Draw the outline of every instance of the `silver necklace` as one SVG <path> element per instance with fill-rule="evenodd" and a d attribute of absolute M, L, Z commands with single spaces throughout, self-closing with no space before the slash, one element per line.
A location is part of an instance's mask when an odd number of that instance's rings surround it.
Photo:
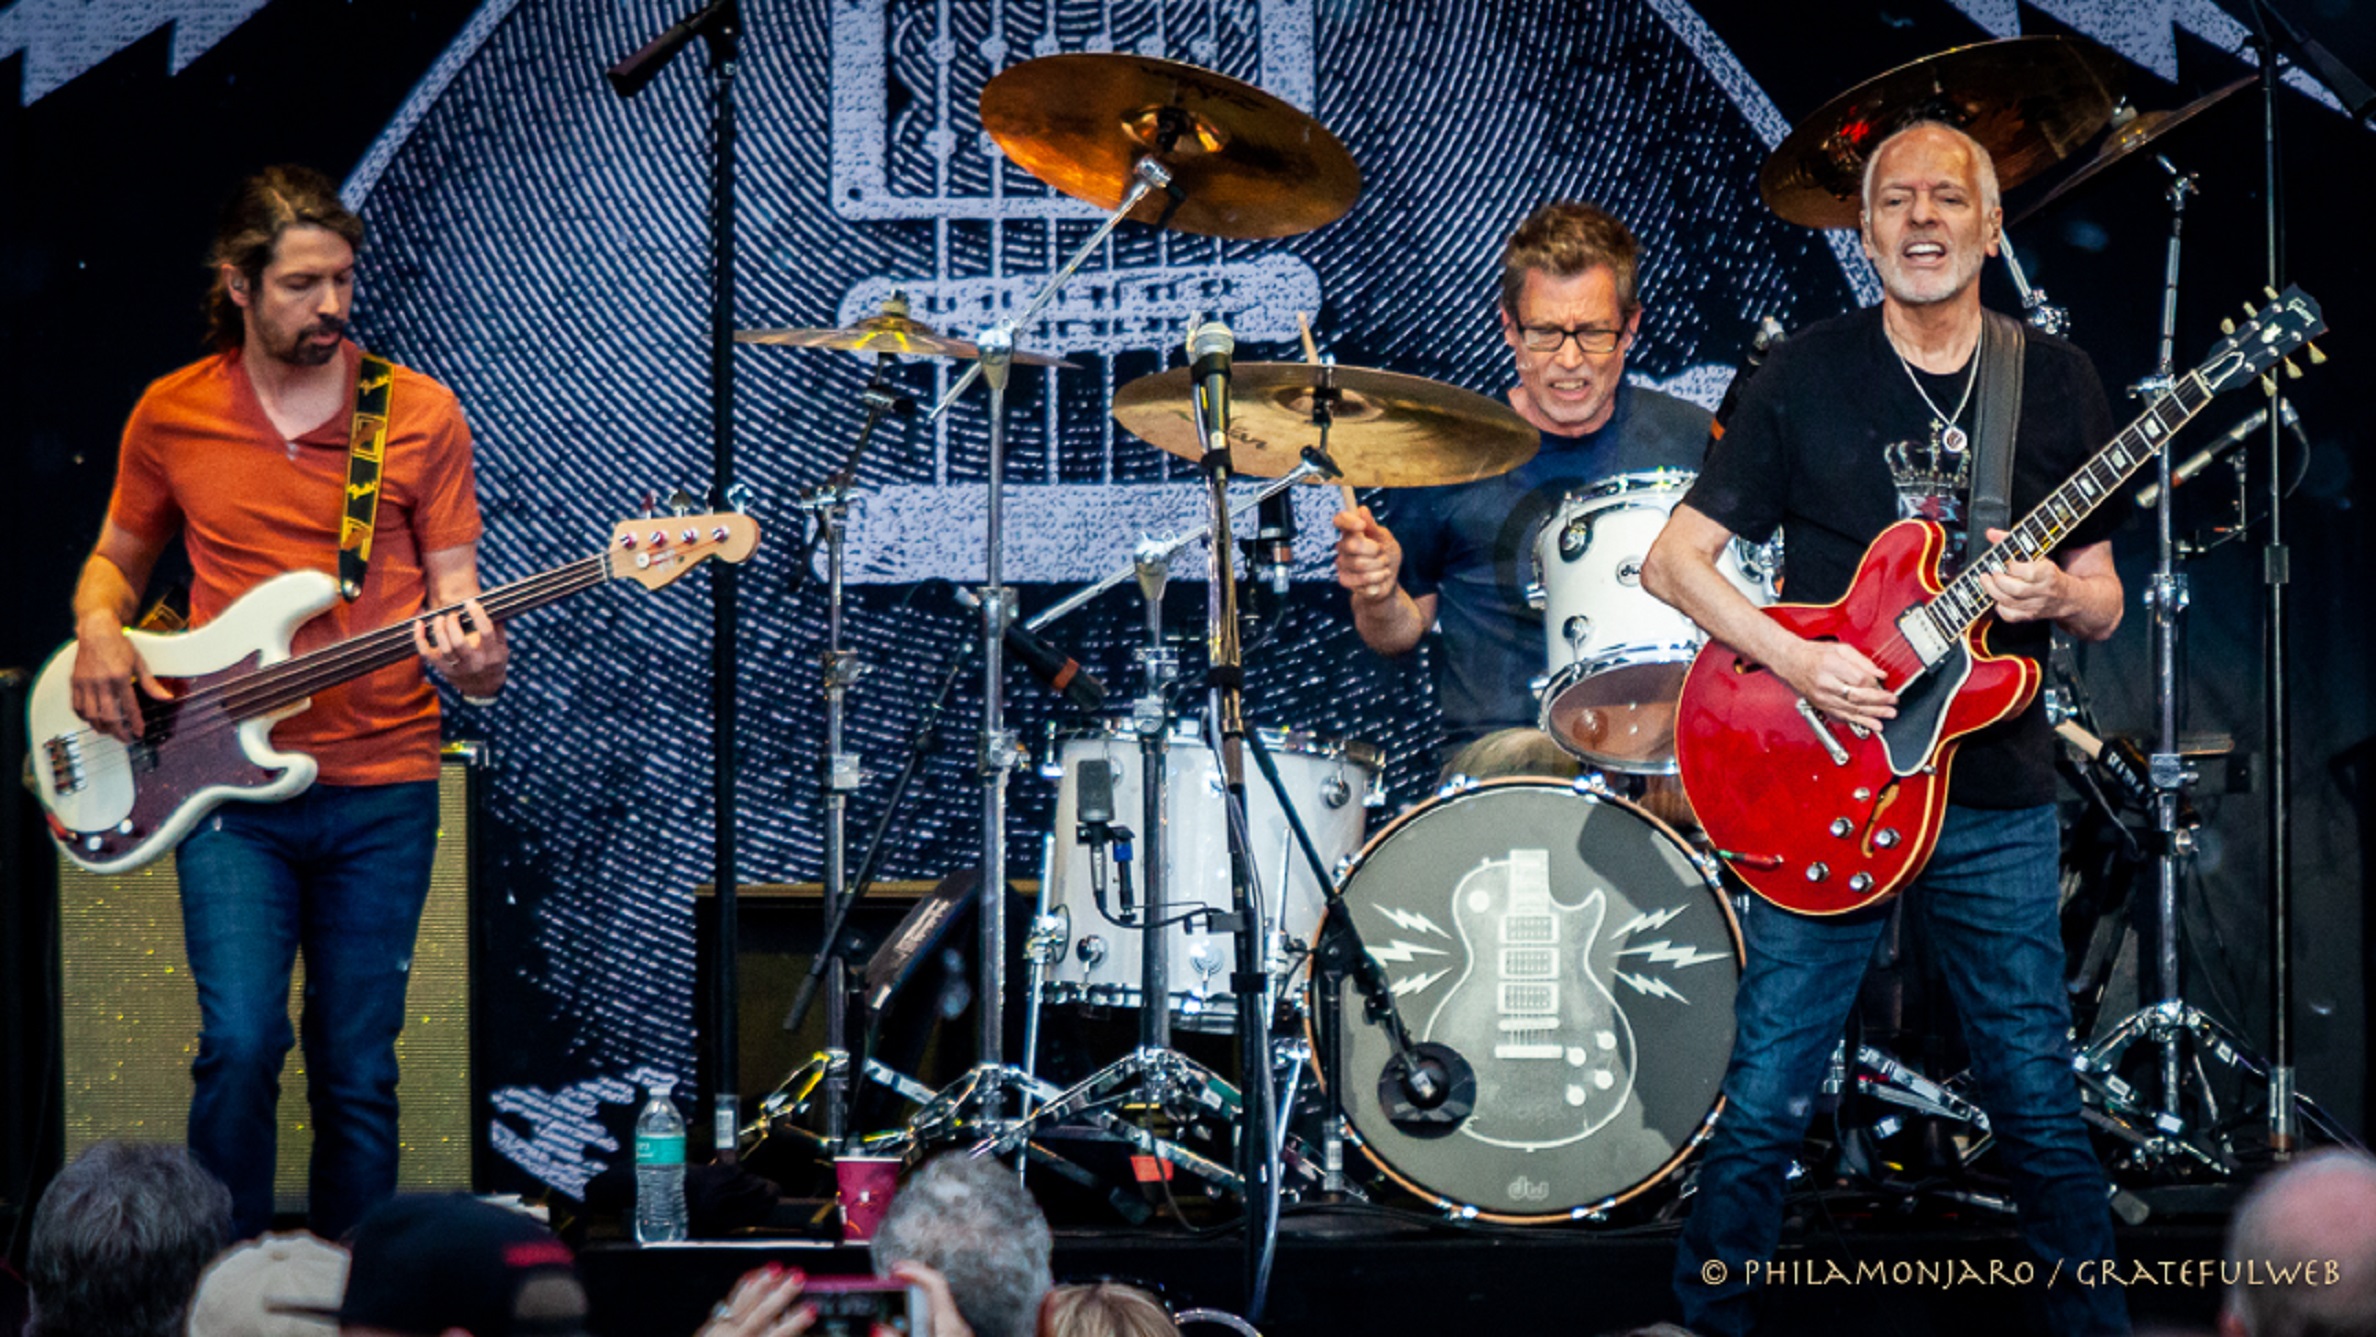
<path fill-rule="evenodd" d="M 1959 424 L 1975 387 L 1981 349 L 1976 341 L 1970 359 L 1966 382 L 1953 415 L 1943 414 L 1927 392 L 1909 361 L 1893 347 L 1892 351 L 1897 357 L 1909 380 L 1933 416 L 1932 439 L 1934 447 L 1943 449 L 1951 455 L 1959 455 L 1967 448 L 1969 438 Z"/>

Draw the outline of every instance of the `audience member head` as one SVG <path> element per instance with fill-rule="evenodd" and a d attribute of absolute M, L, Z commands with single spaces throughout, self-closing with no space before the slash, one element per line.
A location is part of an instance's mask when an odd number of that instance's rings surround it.
<path fill-rule="evenodd" d="M 1149 1293 L 1123 1284 L 1102 1283 L 1061 1286 L 1053 1291 L 1048 1301 L 1042 1337 L 1178 1337 L 1179 1329 L 1164 1306 Z"/>
<path fill-rule="evenodd" d="M 333 1318 L 348 1337 L 576 1337 L 583 1333 L 588 1304 L 568 1248 L 544 1226 L 522 1214 L 457 1194 L 397 1198 L 370 1212 L 350 1237 L 352 1259 L 341 1302 L 331 1303 L 327 1294 L 308 1304 L 281 1306 L 284 1312 L 311 1313 Z"/>
<path fill-rule="evenodd" d="M 1044 1217 L 1011 1168 L 995 1160 L 952 1154 L 928 1162 L 903 1184 L 871 1240 L 876 1272 L 889 1277 L 901 1263 L 921 1264 L 944 1277 L 959 1312 L 976 1337 L 1033 1337 L 1042 1305 L 1052 1287 L 1050 1230 Z"/>
<path fill-rule="evenodd" d="M 2231 1222 L 2224 1279 L 2229 1285 L 2219 1321 L 2222 1337 L 2329 1337 L 2376 1332 L 2376 1159 L 2363 1152 L 2337 1149 L 2315 1153 L 2268 1175 L 2247 1194 Z"/>
<path fill-rule="evenodd" d="M 334 1322 L 319 1315 L 283 1312 L 274 1306 L 315 1301 L 344 1294 L 349 1261 L 347 1251 L 305 1232 L 269 1234 L 234 1249 L 215 1260 L 200 1279 L 190 1308 L 188 1337 L 328 1337 L 336 1331 Z"/>
<path fill-rule="evenodd" d="M 230 1238 L 231 1202 L 228 1190 L 178 1145 L 102 1141 L 88 1149 L 51 1182 L 34 1214 L 27 1263 L 31 1315 L 25 1337 L 179 1337 L 198 1277 Z"/>

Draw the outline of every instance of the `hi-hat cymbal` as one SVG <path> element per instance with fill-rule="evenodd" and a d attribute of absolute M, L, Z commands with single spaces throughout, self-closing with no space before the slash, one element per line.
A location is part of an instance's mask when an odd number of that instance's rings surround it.
<path fill-rule="evenodd" d="M 886 301 L 880 313 L 848 328 L 768 328 L 739 330 L 733 337 L 740 343 L 839 350 L 868 354 L 893 354 L 975 360 L 982 352 L 974 342 L 940 336 L 932 328 L 909 317 L 907 303 L 899 296 Z M 1017 349 L 1012 356 L 1013 364 L 1075 369 L 1077 365 L 1057 357 Z"/>
<path fill-rule="evenodd" d="M 2069 37 L 2038 36 L 2005 39 L 1956 48 L 1892 69 L 1837 96 L 1796 126 L 1760 169 L 1760 192 L 1771 209 L 1787 221 L 1816 228 L 1854 228 L 1860 220 L 1863 167 L 1873 148 L 1901 127 L 1916 120 L 1937 120 L 1963 130 L 1990 152 L 2001 189 L 2012 189 L 2072 154 L 2110 120 L 2123 78 L 2121 58 L 2095 43 Z"/>
<path fill-rule="evenodd" d="M 1360 192 L 1360 172 L 1341 143 L 1312 117 L 1262 90 L 1196 66 L 1125 53 L 1064 53 L 1045 56 L 1008 68 L 984 85 L 980 107 L 982 125 L 1017 166 L 1058 190 L 1109 211 L 1119 206 L 1135 180 L 1136 160 L 1150 155 L 1168 169 L 1184 200 L 1166 220 L 1170 197 L 1154 191 L 1129 216 L 1193 233 L 1235 238 L 1285 237 L 1309 231 L 1341 217 Z"/>
<path fill-rule="evenodd" d="M 1534 456 L 1540 433 L 1502 402 L 1418 376 L 1344 366 L 1331 369 L 1338 394 L 1327 450 L 1350 486 L 1405 487 L 1462 483 L 1507 472 Z M 1303 447 L 1319 443 L 1319 430 L 1312 421 L 1315 369 L 1306 363 L 1237 363 L 1231 372 L 1230 431 L 1232 469 L 1243 476 L 1281 477 L 1300 464 Z M 1177 368 L 1130 381 L 1114 398 L 1113 417 L 1124 429 L 1168 452 L 1195 461 L 1205 454 L 1191 403 L 1191 369 Z"/>
<path fill-rule="evenodd" d="M 2117 113 L 2112 127 L 2093 159 L 2055 185 L 2053 189 L 2010 221 L 2019 223 L 2043 210 L 2061 198 L 2232 95 L 2257 82 L 2257 76 L 2247 75 L 2178 109 L 2133 114 L 2123 121 Z"/>

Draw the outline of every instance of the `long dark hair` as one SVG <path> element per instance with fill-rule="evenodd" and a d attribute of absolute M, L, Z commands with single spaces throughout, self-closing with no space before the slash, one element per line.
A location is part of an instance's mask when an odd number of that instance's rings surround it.
<path fill-rule="evenodd" d="M 259 288 L 263 271 L 272 260 L 281 233 L 291 226 L 307 225 L 325 228 L 359 249 L 364 236 L 364 222 L 341 201 L 335 185 L 321 172 L 299 165 L 271 166 L 243 181 L 221 215 L 208 263 L 213 276 L 206 300 L 209 341 L 222 352 L 239 347 L 244 341 L 244 314 L 231 297 L 221 268 L 228 264 L 244 276 L 251 294 Z"/>

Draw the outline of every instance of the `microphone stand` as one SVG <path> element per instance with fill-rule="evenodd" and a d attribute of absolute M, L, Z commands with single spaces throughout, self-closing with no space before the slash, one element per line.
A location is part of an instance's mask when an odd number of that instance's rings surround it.
<path fill-rule="evenodd" d="M 705 39 L 710 51 L 712 79 L 712 161 L 710 206 L 713 483 L 719 502 L 728 509 L 742 510 L 749 492 L 736 478 L 733 408 L 735 173 L 736 124 L 734 91 L 741 26 L 738 0 L 714 0 L 605 72 L 620 97 L 632 98 L 696 36 Z M 739 1020 L 738 993 L 739 922 L 736 844 L 738 717 L 736 672 L 738 657 L 738 582 L 735 567 L 723 566 L 714 575 L 712 612 L 713 808 L 713 882 L 717 922 L 710 973 L 712 1124 L 716 1158 L 730 1164 L 737 1160 Z"/>

